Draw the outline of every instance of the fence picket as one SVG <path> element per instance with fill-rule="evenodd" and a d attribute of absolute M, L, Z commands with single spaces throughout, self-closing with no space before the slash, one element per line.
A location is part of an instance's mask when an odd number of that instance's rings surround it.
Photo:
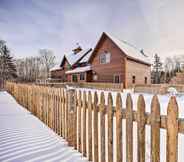
<path fill-rule="evenodd" d="M 79 152 L 82 152 L 81 137 L 81 116 L 82 112 L 81 114 L 82 109 L 81 111 L 82 107 L 81 92 L 80 90 L 78 94 L 78 98 L 77 111 L 78 111 L 77 114 L 77 120 L 78 124 L 77 127 L 78 125 L 77 132 L 78 133 L 77 138 L 78 148 Z"/>
<path fill-rule="evenodd" d="M 111 93 L 109 93 L 108 96 L 108 106 L 106 112 L 107 112 L 108 122 L 108 127 L 107 125 L 108 129 L 108 162 L 113 162 L 113 112 L 114 114 L 113 106 L 113 102 Z"/>
<path fill-rule="evenodd" d="M 100 157 L 101 161 L 100 159 L 101 162 L 105 162 L 105 99 L 104 94 L 105 93 L 101 92 L 100 97 L 100 103 L 99 107 L 100 113 L 99 111 L 100 115 L 100 137 L 99 135 L 100 141 Z"/>
<path fill-rule="evenodd" d="M 83 94 L 82 109 L 82 152 L 83 156 L 86 156 L 86 110 L 87 104 L 86 97 L 86 93 L 84 90 Z"/>
<path fill-rule="evenodd" d="M 88 130 L 88 140 L 87 138 L 88 142 L 88 155 L 89 157 L 88 158 L 90 162 L 92 159 L 92 96 L 90 91 L 88 94 L 88 104 L 87 108 L 88 114 L 88 121 L 86 122 Z"/>
<path fill-rule="evenodd" d="M 155 95 L 152 100 L 151 107 L 151 161 L 154 162 L 160 162 L 160 105 L 158 99 L 159 98 Z"/>
<path fill-rule="evenodd" d="M 115 106 L 116 114 L 116 154 L 117 152 L 116 156 L 116 160 L 119 162 L 122 162 L 122 104 L 121 95 L 119 92 L 116 97 L 116 108 Z"/>
<path fill-rule="evenodd" d="M 178 145 L 178 107 L 176 99 L 173 95 L 170 99 L 167 110 L 167 150 L 166 161 L 169 162 L 177 162 L 178 160 L 178 149 L 177 151 Z"/>
<path fill-rule="evenodd" d="M 145 103 L 144 99 L 142 95 L 140 95 L 138 99 L 137 108 L 138 109 L 137 112 L 137 127 L 138 143 L 138 162 L 145 162 Z"/>
<path fill-rule="evenodd" d="M 99 161 L 98 150 L 99 150 L 98 147 L 98 138 L 99 134 L 98 129 L 98 104 L 97 106 L 98 102 L 98 98 L 97 93 L 95 90 L 94 97 L 94 101 L 92 109 L 93 107 L 93 132 L 92 136 L 94 137 L 92 137 L 94 145 L 93 150 L 93 160 L 94 162 L 98 162 Z"/>
<path fill-rule="evenodd" d="M 133 106 L 132 99 L 130 95 L 130 94 L 127 95 L 126 104 L 126 161 L 129 162 L 133 162 Z"/>

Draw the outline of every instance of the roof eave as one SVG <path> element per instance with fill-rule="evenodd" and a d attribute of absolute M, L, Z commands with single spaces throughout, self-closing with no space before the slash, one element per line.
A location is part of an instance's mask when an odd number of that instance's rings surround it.
<path fill-rule="evenodd" d="M 126 55 L 127 58 L 136 62 L 137 62 L 147 65 L 151 66 L 151 63 L 146 62 L 132 57 Z"/>

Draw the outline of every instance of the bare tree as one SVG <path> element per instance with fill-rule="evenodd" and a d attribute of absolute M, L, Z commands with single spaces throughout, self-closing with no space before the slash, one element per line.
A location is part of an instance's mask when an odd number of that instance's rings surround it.
<path fill-rule="evenodd" d="M 41 49 L 39 50 L 40 56 L 40 57 L 44 70 L 45 68 L 46 74 L 46 78 L 50 77 L 49 76 L 49 71 L 55 64 L 55 57 L 52 51 L 47 49 Z"/>
<path fill-rule="evenodd" d="M 37 57 L 30 57 L 16 60 L 17 71 L 19 80 L 21 81 L 32 82 L 37 80 L 35 79 L 38 79 L 42 77 L 42 65 L 40 59 L 41 61 L 40 57 L 36 56 Z"/>

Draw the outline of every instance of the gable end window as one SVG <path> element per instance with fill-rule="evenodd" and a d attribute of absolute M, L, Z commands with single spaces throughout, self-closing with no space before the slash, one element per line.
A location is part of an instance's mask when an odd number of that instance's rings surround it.
<path fill-rule="evenodd" d="M 104 53 L 100 55 L 100 64 L 105 64 L 110 63 L 110 59 L 111 55 L 110 53 Z"/>

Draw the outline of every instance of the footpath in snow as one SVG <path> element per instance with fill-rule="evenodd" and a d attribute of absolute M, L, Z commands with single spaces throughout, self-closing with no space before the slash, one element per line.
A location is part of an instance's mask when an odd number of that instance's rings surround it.
<path fill-rule="evenodd" d="M 67 162 L 87 162 L 87 159 L 82 157 L 83 156 L 71 147 L 67 146 L 67 142 L 62 138 L 57 135 L 49 128 L 45 125 L 38 119 L 25 109 L 18 104 L 16 102 L 13 97 L 6 92 L 0 92 L 0 161 L 7 162 L 39 162 L 43 161 L 60 162 L 58 161 Z"/>

